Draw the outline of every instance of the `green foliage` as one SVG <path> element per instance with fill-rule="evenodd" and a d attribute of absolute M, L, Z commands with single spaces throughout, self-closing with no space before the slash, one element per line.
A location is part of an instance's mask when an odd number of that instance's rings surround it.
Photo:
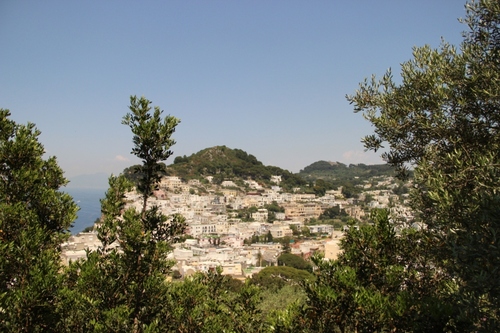
<path fill-rule="evenodd" d="M 311 235 L 310 229 L 306 226 L 304 226 L 301 228 L 301 232 L 304 237 L 310 237 Z"/>
<path fill-rule="evenodd" d="M 270 223 L 276 220 L 276 213 L 282 212 L 283 214 L 285 211 L 284 207 L 281 206 L 277 204 L 278 203 L 274 201 L 270 204 L 267 204 L 262 207 L 268 210 L 268 217 L 267 222 L 271 222 Z"/>
<path fill-rule="evenodd" d="M 400 85 L 394 82 L 390 71 L 378 81 L 374 78 L 361 84 L 359 90 L 348 100 L 375 126 L 375 133 L 364 138 L 365 147 L 375 151 L 387 145 L 387 151 L 382 155 L 389 164 L 395 166 L 401 177 L 406 177 L 409 166 L 414 168 L 416 186 L 411 193 L 412 207 L 426 225 L 433 240 L 433 262 L 457 281 L 458 289 L 454 303 L 461 305 L 461 313 L 454 320 L 458 322 L 471 321 L 465 331 L 499 331 L 500 287 L 497 281 L 500 264 L 500 198 L 499 194 L 500 152 L 500 70 L 500 5 L 497 0 L 471 1 L 466 7 L 467 13 L 464 22 L 469 26 L 459 50 L 444 42 L 439 49 L 432 49 L 428 46 L 413 49 L 413 59 L 402 64 Z"/>
<path fill-rule="evenodd" d="M 318 161 L 306 167 L 298 174 L 311 183 L 310 187 L 313 193 L 319 196 L 323 196 L 329 190 L 336 190 L 342 187 L 342 195 L 347 198 L 357 198 L 362 191 L 362 189 L 356 185 L 363 185 L 367 181 L 374 177 L 393 176 L 395 172 L 392 166 L 385 164 L 377 165 L 353 164 L 347 165 L 337 162 Z"/>
<path fill-rule="evenodd" d="M 315 195 L 320 197 L 325 195 L 327 189 L 333 189 L 331 185 L 327 184 L 324 179 L 317 179 L 314 184 L 313 190 L 314 190 Z"/>
<path fill-rule="evenodd" d="M 292 231 L 293 236 L 300 236 L 301 234 L 301 232 L 296 225 L 290 225 L 290 228 Z"/>
<path fill-rule="evenodd" d="M 150 101 L 143 97 L 139 99 L 135 96 L 130 96 L 130 111 L 123 119 L 122 124 L 130 126 L 133 135 L 133 141 L 134 145 L 132 153 L 142 160 L 142 166 L 138 168 L 137 172 L 141 174 L 137 186 L 137 190 L 143 194 L 143 219 L 146 209 L 146 199 L 151 196 L 156 185 L 161 179 L 164 168 L 160 163 L 172 155 L 170 147 L 176 143 L 171 137 L 181 120 L 169 115 L 162 119 L 162 111 L 156 106 L 153 113 L 151 113 Z"/>
<path fill-rule="evenodd" d="M 53 156 L 43 160 L 44 150 L 43 145 L 37 140 L 41 132 L 36 129 L 34 124 L 20 125 L 9 119 L 11 114 L 8 110 L 0 109 L 0 331 L 11 332 L 39 332 L 56 331 L 55 326 L 59 319 L 56 307 L 58 296 L 60 261 L 60 243 L 67 238 L 69 227 L 76 217 L 77 207 L 70 196 L 59 189 L 68 183 Z"/>
<path fill-rule="evenodd" d="M 305 178 L 313 180 L 315 179 L 334 180 L 334 179 L 341 180 L 349 180 L 360 179 L 361 182 L 372 177 L 381 176 L 390 176 L 394 175 L 394 170 L 390 165 L 384 164 L 377 165 L 353 164 L 348 165 L 338 162 L 317 161 L 299 171 L 299 174 Z"/>
<path fill-rule="evenodd" d="M 253 221 L 252 214 L 258 211 L 258 208 L 254 206 L 249 206 L 251 207 L 247 207 L 238 210 L 238 214 L 237 217 L 241 219 L 243 220 L 241 221 L 248 222 Z"/>
<path fill-rule="evenodd" d="M 268 266 L 261 270 L 258 274 L 254 275 L 251 279 L 252 283 L 265 289 L 270 289 L 277 290 L 287 285 L 298 285 L 305 282 L 314 280 L 314 276 L 309 272 L 305 270 L 296 268 L 289 266 Z"/>
<path fill-rule="evenodd" d="M 264 205 L 264 208 L 268 210 L 270 212 L 285 212 L 285 211 L 284 207 L 280 206 L 276 201 L 274 201 L 270 204 L 268 204 Z"/>
<path fill-rule="evenodd" d="M 198 178 L 209 176 L 214 176 L 214 182 L 220 184 L 223 180 L 232 179 L 242 179 L 246 180 L 249 178 L 270 185 L 271 175 L 282 175 L 282 182 L 280 185 L 288 189 L 305 185 L 305 181 L 299 176 L 295 175 L 288 171 L 274 166 L 265 166 L 252 155 L 240 149 L 232 149 L 225 146 L 217 146 L 205 149 L 188 157 L 177 157 L 172 165 L 168 165 L 168 172 L 172 173 L 185 179 Z"/>
<path fill-rule="evenodd" d="M 317 161 L 308 166 L 301 170 L 300 169 L 300 173 L 311 173 L 315 171 L 326 171 L 335 170 L 339 167 L 345 167 L 345 165 L 341 163 L 336 163 L 324 161 Z"/>
<path fill-rule="evenodd" d="M 137 187 L 138 186 L 141 179 L 145 177 L 142 171 L 141 165 L 132 165 L 132 166 L 125 168 L 122 173 L 126 178 L 128 180 L 135 186 Z M 160 162 L 159 165 L 162 168 L 159 172 L 160 175 L 169 175 L 169 173 L 165 164 L 166 163 Z"/>
<path fill-rule="evenodd" d="M 97 251 L 88 253 L 86 260 L 72 263 L 66 273 L 64 294 L 69 298 L 64 300 L 68 305 L 65 309 L 68 318 L 61 329 L 71 331 L 122 332 L 141 332 L 164 331 L 161 320 L 165 316 L 168 290 L 165 280 L 173 263 L 167 259 L 171 243 L 176 241 L 183 233 L 185 226 L 183 217 L 179 215 L 168 217 L 163 215 L 156 206 L 148 207 L 147 200 L 161 178 L 163 168 L 159 162 L 171 156 L 170 146 L 175 144 L 171 136 L 179 122 L 175 117 L 168 116 L 162 120 L 158 106 L 150 115 L 150 101 L 142 97 L 138 100 L 134 95 L 131 99 L 130 113 L 125 116 L 123 123 L 132 129 L 134 146 L 131 152 L 143 160 L 142 166 L 137 167 L 138 175 L 137 188 L 142 195 L 142 210 L 137 212 L 134 208 L 125 209 L 125 193 L 131 189 L 132 183 L 122 175 L 118 177 L 110 177 L 108 190 L 105 197 L 101 202 L 103 218 L 98 230 L 98 237 L 104 246 Z"/>
<path fill-rule="evenodd" d="M 334 206 L 326 209 L 323 212 L 319 217 L 320 220 L 334 219 L 338 219 L 343 217 L 347 217 L 349 215 L 344 211 L 346 210 L 342 209 L 338 206 Z"/>
<path fill-rule="evenodd" d="M 336 261 L 326 261 L 317 256 L 313 260 L 316 266 L 316 278 L 315 282 L 304 284 L 308 299 L 302 315 L 307 321 L 309 330 L 320 332 L 330 332 L 338 329 L 342 332 L 356 331 L 360 332 L 391 331 L 395 330 L 417 332 L 442 331 L 449 328 L 448 321 L 454 309 L 445 298 L 441 298 L 440 293 L 446 288 L 448 278 L 429 264 L 429 251 L 424 241 L 424 235 L 412 230 L 397 237 L 391 224 L 387 211 L 375 211 L 373 215 L 374 226 L 365 225 L 358 229 L 350 228 L 341 242 L 342 253 Z"/>
<path fill-rule="evenodd" d="M 173 309 L 162 319 L 163 331 L 168 332 L 263 332 L 264 327 L 261 310 L 257 307 L 260 301 L 259 288 L 248 283 L 240 285 L 237 292 L 231 291 L 232 278 L 221 275 L 221 269 L 216 271 L 205 274 L 198 273 L 180 283 L 173 283 L 169 285 L 167 307 Z"/>
<path fill-rule="evenodd" d="M 289 236 L 284 236 L 286 237 L 278 238 L 274 239 L 274 241 L 280 243 L 282 246 L 282 251 L 286 253 L 289 253 L 291 250 L 290 243 L 293 242 L 292 238 Z"/>
<path fill-rule="evenodd" d="M 306 299 L 306 295 L 302 287 L 294 282 L 287 281 L 281 288 L 266 288 L 260 291 L 261 300 L 258 305 L 258 307 L 262 313 L 261 321 L 266 322 L 272 325 L 275 318 L 280 316 L 291 308 L 304 304 Z M 273 329 L 269 330 L 273 332 Z"/>
<path fill-rule="evenodd" d="M 301 319 L 299 310 L 305 303 L 306 299 L 306 295 L 302 286 L 308 281 L 312 281 L 316 278 L 309 272 L 291 267 L 283 266 L 270 266 L 265 268 L 251 278 L 250 282 L 260 288 L 261 300 L 257 307 L 261 310 L 263 315 L 261 319 L 266 325 L 269 332 L 301 332 L 303 328 L 300 324 Z"/>
<path fill-rule="evenodd" d="M 342 187 L 341 194 L 346 198 L 357 198 L 360 193 L 361 193 L 361 189 L 356 187 L 350 182 L 345 182 Z"/>
<path fill-rule="evenodd" d="M 278 258 L 278 265 L 281 266 L 293 267 L 294 268 L 303 270 L 312 271 L 312 267 L 310 263 L 305 260 L 301 257 L 300 256 L 289 253 L 282 253 Z"/>
<path fill-rule="evenodd" d="M 190 161 L 189 160 L 186 156 L 185 154 L 184 156 L 180 157 L 182 156 L 177 156 L 174 160 L 174 164 L 186 163 Z"/>

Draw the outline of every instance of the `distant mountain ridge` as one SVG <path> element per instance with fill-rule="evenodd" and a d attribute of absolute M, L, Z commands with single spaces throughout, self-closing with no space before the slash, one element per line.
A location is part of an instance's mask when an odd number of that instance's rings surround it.
<path fill-rule="evenodd" d="M 175 175 L 185 179 L 202 178 L 209 176 L 213 176 L 216 183 L 224 180 L 241 179 L 245 180 L 249 178 L 270 185 L 271 176 L 281 176 L 284 187 L 299 187 L 317 179 L 332 180 L 338 180 L 360 178 L 364 179 L 375 176 L 394 176 L 394 169 L 386 164 L 367 165 L 363 164 L 351 164 L 347 165 L 342 163 L 322 160 L 312 163 L 295 174 L 285 169 L 274 166 L 266 166 L 254 156 L 240 149 L 232 149 L 225 146 L 216 146 L 199 151 L 189 156 L 177 156 L 171 165 L 164 165 L 166 175 Z M 97 173 L 74 176 L 69 178 L 68 188 L 86 188 L 107 189 L 109 175 L 105 173 Z M 135 172 L 136 166 L 130 166 L 122 172 L 133 181 L 136 177 Z"/>
<path fill-rule="evenodd" d="M 253 155 L 239 149 L 234 149 L 224 146 L 216 146 L 201 150 L 189 156 L 177 156 L 171 165 L 164 164 L 164 174 L 168 176 L 177 176 L 185 180 L 194 179 L 201 179 L 211 176 L 215 184 L 219 184 L 226 180 L 244 180 L 251 179 L 268 186 L 272 185 L 271 176 L 281 176 L 280 186 L 289 190 L 296 187 L 304 187 L 318 179 L 337 181 L 331 185 L 342 185 L 338 181 L 357 179 L 355 183 L 374 176 L 394 176 L 394 170 L 389 165 L 383 164 L 377 165 L 353 164 L 347 165 L 342 163 L 321 160 L 313 163 L 296 173 L 274 166 L 266 166 Z M 139 165 L 133 165 L 122 172 L 134 182 L 138 179 L 137 169 Z"/>
<path fill-rule="evenodd" d="M 365 165 L 367 164 L 351 164 L 347 165 L 339 162 L 333 162 L 321 160 L 313 163 L 299 171 L 299 175 L 307 179 L 340 179 L 367 178 L 378 176 L 394 176 L 395 174 L 394 168 L 387 164 Z"/>

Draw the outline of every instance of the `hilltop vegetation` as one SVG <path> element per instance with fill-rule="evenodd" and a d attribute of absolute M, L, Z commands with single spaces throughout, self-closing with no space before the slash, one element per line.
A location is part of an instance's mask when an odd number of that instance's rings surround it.
<path fill-rule="evenodd" d="M 349 197 L 361 192 L 354 187 L 373 177 L 380 176 L 392 176 L 396 173 L 390 165 L 378 165 L 352 164 L 348 165 L 338 162 L 317 161 L 311 164 L 296 174 L 284 169 L 274 166 L 266 166 L 253 155 L 239 149 L 232 149 L 225 146 L 216 146 L 199 151 L 189 156 L 179 156 L 174 159 L 174 164 L 167 165 L 161 163 L 161 175 L 177 176 L 186 181 L 192 179 L 202 180 L 211 175 L 213 184 L 219 184 L 226 180 L 232 180 L 241 184 L 241 180 L 253 179 L 265 187 L 273 185 L 271 176 L 281 176 L 280 186 L 286 191 L 291 191 L 295 188 L 299 188 L 304 192 L 314 193 L 319 196 L 324 195 L 325 191 L 342 187 L 345 195 Z M 130 180 L 136 182 L 140 176 L 138 164 L 124 169 L 123 174 Z"/>
<path fill-rule="evenodd" d="M 300 170 L 299 174 L 306 179 L 318 179 L 341 180 L 352 180 L 358 178 L 364 180 L 372 177 L 381 176 L 391 176 L 395 175 L 394 169 L 390 165 L 384 164 L 375 165 L 357 164 L 351 164 L 347 165 L 339 162 L 329 162 L 322 160 L 313 163 L 301 170 Z"/>
<path fill-rule="evenodd" d="M 303 179 L 287 170 L 274 166 L 266 166 L 254 156 L 240 149 L 232 149 L 225 146 L 218 146 L 205 149 L 188 157 L 176 157 L 173 164 L 167 167 L 167 172 L 178 176 L 185 179 L 204 177 L 209 176 L 213 176 L 213 182 L 217 184 L 225 180 L 232 180 L 236 178 L 243 179 L 252 179 L 267 185 L 271 185 L 271 176 L 281 176 L 282 180 L 280 184 L 283 187 L 290 188 L 303 186 L 306 184 Z"/>
<path fill-rule="evenodd" d="M 348 165 L 338 162 L 329 162 L 322 160 L 313 163 L 301 170 L 298 174 L 310 183 L 310 188 L 312 192 L 319 196 L 324 195 L 327 190 L 333 190 L 341 188 L 344 196 L 348 198 L 355 197 L 362 192 L 359 186 L 371 181 L 376 177 L 380 177 L 395 176 L 394 168 L 386 164 L 373 165 L 359 164 L 352 164 Z"/>
<path fill-rule="evenodd" d="M 303 178 L 284 169 L 274 166 L 266 166 L 254 156 L 240 149 L 232 149 L 225 146 L 217 146 L 215 147 L 207 148 L 189 156 L 179 156 L 174 159 L 174 163 L 167 166 L 163 163 L 161 173 L 164 175 L 173 176 L 177 176 L 184 180 L 195 179 L 202 180 L 209 176 L 213 177 L 212 183 L 219 184 L 225 180 L 243 180 L 252 179 L 268 187 L 272 185 L 271 176 L 281 176 L 280 186 L 286 190 L 290 190 L 295 187 L 304 187 L 307 183 Z M 138 170 L 138 166 L 131 166 L 123 172 L 126 177 L 135 182 L 139 178 Z"/>

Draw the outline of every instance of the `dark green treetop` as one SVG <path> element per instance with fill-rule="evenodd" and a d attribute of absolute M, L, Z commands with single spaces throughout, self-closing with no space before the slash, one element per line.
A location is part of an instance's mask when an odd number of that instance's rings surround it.
<path fill-rule="evenodd" d="M 350 228 L 341 242 L 342 251 L 336 260 L 324 260 L 321 255 L 313 257 L 316 279 L 304 284 L 307 296 L 306 305 L 294 321 L 304 320 L 305 331 L 320 332 L 388 332 L 394 331 L 407 332 L 435 332 L 449 330 L 448 323 L 454 308 L 441 294 L 447 287 L 448 275 L 435 269 L 429 261 L 429 249 L 423 241 L 423 233 L 409 229 L 402 235 L 397 236 L 387 210 L 376 210 L 372 212 L 373 225 L 364 225 L 360 229 Z"/>
<path fill-rule="evenodd" d="M 145 211 L 147 198 L 152 195 L 155 186 L 161 179 L 164 168 L 160 162 L 167 160 L 172 154 L 170 147 L 175 144 L 175 140 L 171 137 L 175 131 L 176 126 L 180 123 L 179 119 L 169 115 L 162 119 L 162 112 L 158 106 L 153 107 L 155 112 L 151 113 L 151 102 L 144 97 L 138 98 L 135 96 L 130 96 L 130 112 L 123 117 L 122 123 L 129 126 L 134 135 L 133 140 L 134 146 L 131 153 L 135 155 L 142 160 L 142 167 L 137 170 L 142 176 L 139 180 L 137 188 L 143 195 L 143 214 Z"/>
<path fill-rule="evenodd" d="M 104 245 L 97 251 L 89 252 L 86 260 L 73 263 L 67 273 L 66 306 L 61 307 L 67 318 L 61 330 L 76 332 L 110 332 L 155 332 L 166 331 L 162 318 L 166 316 L 168 300 L 166 277 L 170 272 L 173 262 L 167 257 L 171 250 L 171 243 L 176 241 L 183 233 L 185 226 L 183 217 L 179 215 L 165 216 L 157 206 L 148 204 L 148 200 L 161 178 L 162 162 L 172 154 L 170 148 L 175 142 L 171 137 L 179 120 L 170 116 L 162 118 L 158 106 L 151 115 L 149 106 L 151 102 L 143 97 L 139 99 L 132 95 L 130 108 L 131 112 L 125 116 L 123 122 L 132 129 L 134 146 L 131 152 L 143 160 L 137 189 L 142 195 L 142 208 L 138 211 L 134 208 L 125 209 L 125 193 L 131 189 L 132 185 L 123 175 L 110 177 L 109 182 L 110 187 L 101 203 L 103 216 L 98 231 L 98 236 Z"/>
<path fill-rule="evenodd" d="M 277 260 L 279 266 L 286 266 L 309 271 L 312 271 L 312 267 L 311 264 L 301 257 L 297 255 L 289 253 L 284 253 L 279 256 Z"/>
<path fill-rule="evenodd" d="M 70 196 L 59 189 L 68 183 L 54 156 L 43 160 L 45 149 L 38 139 L 41 132 L 31 123 L 20 125 L 9 119 L 11 114 L 9 110 L 0 109 L 0 331 L 23 332 L 56 331 L 55 324 L 59 318 L 55 308 L 59 283 L 57 278 L 60 268 L 60 243 L 68 237 L 68 229 L 76 218 L 77 207 Z"/>

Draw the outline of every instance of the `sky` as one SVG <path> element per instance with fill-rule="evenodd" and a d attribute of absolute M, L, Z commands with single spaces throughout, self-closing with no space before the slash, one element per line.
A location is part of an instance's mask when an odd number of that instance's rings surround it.
<path fill-rule="evenodd" d="M 141 162 L 132 155 L 132 132 L 120 122 L 127 112 L 131 95 L 144 96 L 169 115 L 182 119 L 173 136 L 177 143 L 172 147 L 174 154 L 166 163 L 171 164 L 176 156 L 191 155 L 203 149 L 219 145 L 245 150 L 262 162 L 295 172 L 319 160 L 372 164 L 383 163 L 378 153 L 364 151 L 360 138 L 373 132 L 373 127 L 360 114 L 356 114 L 344 96 L 355 93 L 360 82 L 374 74 L 380 78 L 390 67 L 397 79 L 401 63 L 412 59 L 412 47 L 428 44 L 438 48 L 442 39 L 458 46 L 462 40 L 461 33 L 467 28 L 457 20 L 465 15 L 464 2 L 456 0 L 430 0 L 408 1 L 387 0 L 315 1 L 280 0 L 120 1 L 116 0 L 58 1 L 26 1 L 0 0 L 0 107 L 12 111 L 11 119 L 22 124 L 33 122 L 41 132 L 40 139 L 48 156 L 55 156 L 67 177 L 99 173 L 118 174 L 126 167 Z"/>

